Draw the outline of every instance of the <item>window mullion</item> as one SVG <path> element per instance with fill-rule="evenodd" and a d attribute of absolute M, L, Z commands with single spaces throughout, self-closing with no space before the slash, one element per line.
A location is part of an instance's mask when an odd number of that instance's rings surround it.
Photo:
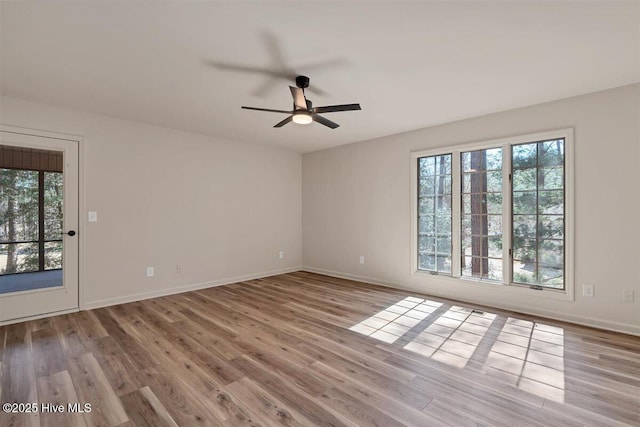
<path fill-rule="evenodd" d="M 460 164 L 461 151 L 454 151 L 452 155 L 452 201 L 451 220 L 452 242 L 451 273 L 453 277 L 461 277 L 461 228 L 462 224 L 461 217 L 461 184 L 460 173 L 461 169 Z"/>
<path fill-rule="evenodd" d="M 502 212 L 503 216 L 502 227 L 502 240 L 503 244 L 502 251 L 502 262 L 503 272 L 502 283 L 509 285 L 512 281 L 512 192 L 512 181 L 510 178 L 512 173 L 511 144 L 505 143 L 502 147 L 503 153 L 502 157 L 503 199 Z"/>

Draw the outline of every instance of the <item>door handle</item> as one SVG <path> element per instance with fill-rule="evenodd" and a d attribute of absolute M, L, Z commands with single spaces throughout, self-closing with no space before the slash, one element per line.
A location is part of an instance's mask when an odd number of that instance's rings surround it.
<path fill-rule="evenodd" d="M 76 231 L 72 230 L 68 231 L 67 233 L 63 233 L 63 235 L 66 234 L 67 234 L 67 235 L 72 237 L 76 235 Z"/>

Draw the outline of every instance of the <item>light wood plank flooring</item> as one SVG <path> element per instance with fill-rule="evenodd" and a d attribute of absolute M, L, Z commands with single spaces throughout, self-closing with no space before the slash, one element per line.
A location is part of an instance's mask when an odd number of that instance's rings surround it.
<path fill-rule="evenodd" d="M 0 414 L 0 426 L 259 426 L 344 426 L 479 426 L 589 426 L 640 425 L 640 338 L 443 300 L 438 298 L 303 272 L 298 272 L 177 295 L 0 327 L 0 401 L 5 402 L 64 404 L 91 403 L 91 412 L 75 413 Z"/>

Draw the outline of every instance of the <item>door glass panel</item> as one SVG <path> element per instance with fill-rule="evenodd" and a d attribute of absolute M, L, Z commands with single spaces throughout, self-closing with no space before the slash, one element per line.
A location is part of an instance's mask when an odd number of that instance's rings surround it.
<path fill-rule="evenodd" d="M 0 294 L 52 287 L 62 286 L 63 220 L 63 189 L 62 152 L 5 146 L 0 145 Z"/>

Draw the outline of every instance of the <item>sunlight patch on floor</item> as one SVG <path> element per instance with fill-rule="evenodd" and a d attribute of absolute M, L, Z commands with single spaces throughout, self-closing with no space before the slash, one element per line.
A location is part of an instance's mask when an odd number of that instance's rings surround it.
<path fill-rule="evenodd" d="M 494 313 L 482 312 L 459 306 L 452 306 L 442 313 L 445 308 L 442 303 L 414 297 L 407 297 L 351 327 L 350 330 L 392 345 L 402 337 L 412 337 L 409 342 L 403 341 L 403 348 L 419 355 L 459 368 L 465 368 L 470 361 L 474 360 L 474 368 L 530 393 L 559 402 L 564 402 L 564 330 L 560 327 L 509 317 L 505 320 Z"/>
<path fill-rule="evenodd" d="M 386 343 L 393 343 L 421 321 L 442 305 L 442 303 L 413 297 L 408 297 L 392 305 L 357 324 L 348 329 L 352 331 L 375 338 Z"/>

